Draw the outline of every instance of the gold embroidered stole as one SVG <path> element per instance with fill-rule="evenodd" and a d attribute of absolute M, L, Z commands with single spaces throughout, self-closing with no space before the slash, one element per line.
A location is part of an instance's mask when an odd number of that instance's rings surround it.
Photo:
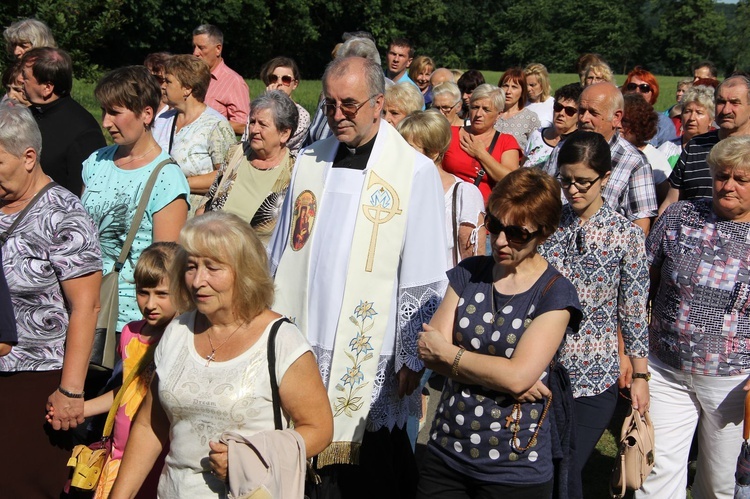
<path fill-rule="evenodd" d="M 387 330 L 388 316 L 398 311 L 391 310 L 393 288 L 397 279 L 416 155 L 414 151 L 393 128 L 382 124 L 369 164 L 359 202 L 341 309 L 334 342 L 329 380 L 328 393 L 334 415 L 334 442 L 318 456 L 318 467 L 333 464 L 358 464 L 359 452 L 371 403 L 373 389 L 384 338 L 396 332 Z M 331 138 L 314 145 L 304 153 L 298 165 L 292 194 L 295 198 L 289 239 L 277 271 L 277 290 L 275 310 L 293 318 L 303 333 L 307 331 L 307 301 L 309 262 L 312 244 L 326 244 L 322 241 L 308 240 L 314 231 L 314 216 L 320 208 L 325 175 L 335 155 L 338 142 Z"/>

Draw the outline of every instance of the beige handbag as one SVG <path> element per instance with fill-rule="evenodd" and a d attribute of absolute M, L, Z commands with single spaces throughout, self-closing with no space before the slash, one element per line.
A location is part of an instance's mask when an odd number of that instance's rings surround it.
<path fill-rule="evenodd" d="M 616 456 L 610 484 L 610 492 L 613 498 L 622 499 L 628 490 L 639 490 L 654 466 L 654 430 L 648 411 L 641 417 L 639 413 L 631 407 L 631 412 L 625 420 L 622 428 L 618 455 Z"/>

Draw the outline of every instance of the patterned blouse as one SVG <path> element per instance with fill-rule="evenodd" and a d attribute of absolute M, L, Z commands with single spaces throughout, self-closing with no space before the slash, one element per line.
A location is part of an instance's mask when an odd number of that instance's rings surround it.
<path fill-rule="evenodd" d="M 530 136 L 532 132 L 540 128 L 541 123 L 536 113 L 528 109 L 524 108 L 519 113 L 508 119 L 499 118 L 493 127 L 499 132 L 512 135 L 516 140 L 522 151 L 525 150 Z"/>
<path fill-rule="evenodd" d="M 750 305 L 750 224 L 720 218 L 712 211 L 712 199 L 704 198 L 672 204 L 656 222 L 646 241 L 646 247 L 649 263 L 660 270 L 660 281 L 653 307 L 649 335 L 651 353 L 667 365 L 687 373 L 714 376 L 746 375 L 750 373 L 750 319 L 748 312 Z"/>
<path fill-rule="evenodd" d="M 619 375 L 619 362 L 617 333 L 618 323 L 621 328 L 627 356 L 648 357 L 647 322 L 647 301 L 649 285 L 649 275 L 646 260 L 644 236 L 642 230 L 617 213 L 605 203 L 589 220 L 583 222 L 569 205 L 565 205 L 559 227 L 540 248 L 540 253 L 572 283 L 578 292 L 583 314 L 580 330 L 567 336 L 560 361 L 568 369 L 575 397 L 592 396 L 601 393 L 617 382 Z"/>

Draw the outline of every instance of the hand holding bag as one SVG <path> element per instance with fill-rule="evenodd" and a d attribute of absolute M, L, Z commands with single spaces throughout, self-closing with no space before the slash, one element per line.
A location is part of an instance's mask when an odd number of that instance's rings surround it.
<path fill-rule="evenodd" d="M 159 173 L 164 166 L 175 162 L 170 158 L 161 162 L 155 167 L 148 180 L 142 193 L 128 233 L 118 258 L 113 267 L 112 271 L 103 277 L 100 289 L 100 311 L 97 318 L 96 331 L 91 357 L 90 364 L 106 369 L 113 370 L 115 364 L 116 336 L 116 328 L 119 311 L 119 277 L 141 223 L 149 199 Z"/>
<path fill-rule="evenodd" d="M 654 430 L 648 411 L 641 417 L 637 410 L 631 408 L 631 412 L 625 420 L 622 428 L 618 455 L 616 456 L 610 484 L 610 491 L 614 499 L 622 499 L 627 491 L 639 489 L 654 466 Z"/>
<path fill-rule="evenodd" d="M 70 481 L 70 486 L 76 489 L 85 490 L 92 490 L 96 488 L 108 456 L 111 451 L 111 434 L 113 429 L 115 417 L 127 388 L 144 370 L 153 360 L 155 345 L 153 345 L 140 360 L 125 380 L 114 399 L 108 414 L 101 440 L 89 445 L 76 445 L 73 449 L 72 454 L 68 461 L 67 466 L 73 468 Z"/>

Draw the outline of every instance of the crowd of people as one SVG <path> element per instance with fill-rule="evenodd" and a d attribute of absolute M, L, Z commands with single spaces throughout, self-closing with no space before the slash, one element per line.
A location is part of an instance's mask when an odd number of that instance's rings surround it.
<path fill-rule="evenodd" d="M 112 443 L 94 498 L 240 497 L 263 489 L 273 497 L 350 498 L 582 498 L 587 462 L 614 415 L 620 393 L 641 416 L 648 411 L 655 429 L 655 465 L 635 498 L 685 498 L 689 459 L 695 459 L 694 498 L 731 498 L 750 372 L 750 133 L 750 76 L 739 72 L 721 80 L 708 60 L 696 64 L 694 78 L 679 81 L 675 104 L 663 113 L 653 110 L 661 89 L 653 73 L 635 66 L 619 87 L 607 62 L 597 54 L 583 54 L 577 64 L 580 81 L 554 89 L 541 62 L 506 69 L 495 86 L 480 71 L 443 69 L 404 38 L 392 39 L 383 62 L 374 38 L 367 32 L 345 33 L 323 75 L 321 99 L 311 114 L 291 98 L 302 77 L 294 59 L 278 56 L 267 62 L 259 74 L 267 90 L 251 100 L 247 84 L 222 58 L 223 35 L 217 26 L 202 25 L 193 30 L 193 54 L 151 53 L 142 64 L 113 69 L 100 79 L 93 93 L 102 111 L 101 126 L 72 96 L 72 60 L 43 22 L 27 18 L 4 29 L 9 59 L 0 112 L 0 360 L 2 498 L 78 497 L 65 486 L 71 447 L 101 438 L 96 416 L 115 411 Z M 117 365 L 103 374 L 90 366 L 103 278 L 115 272 L 118 280 Z M 413 451 L 418 432 L 424 453 L 418 464 Z"/>

